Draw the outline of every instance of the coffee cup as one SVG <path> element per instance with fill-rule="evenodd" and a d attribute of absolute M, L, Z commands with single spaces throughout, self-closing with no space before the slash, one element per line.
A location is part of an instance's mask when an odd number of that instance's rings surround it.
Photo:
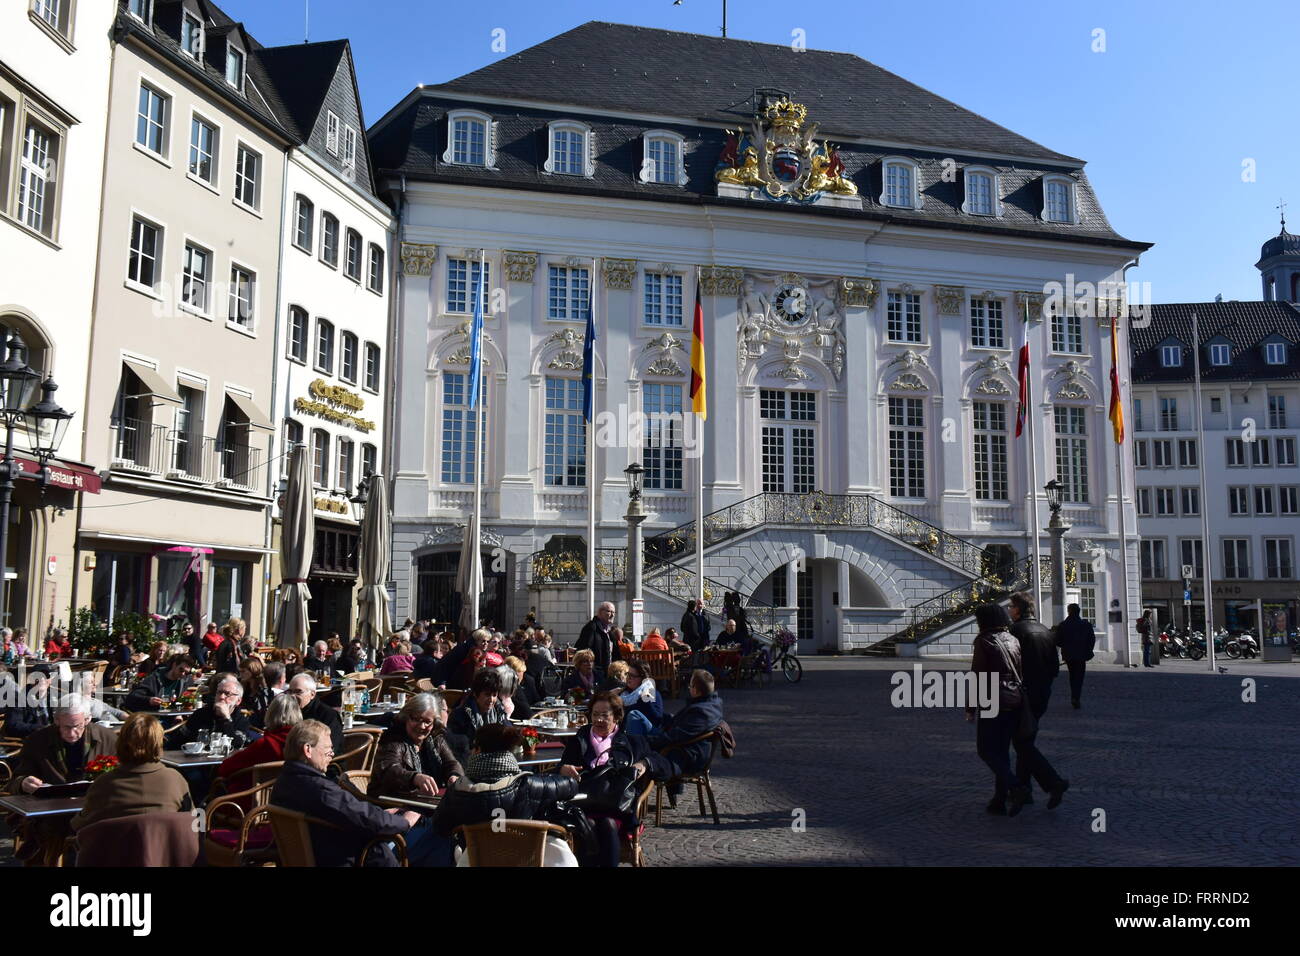
<path fill-rule="evenodd" d="M 182 747 L 183 752 L 193 755 L 201 753 L 203 749 L 203 744 L 199 742 L 187 742 Z"/>

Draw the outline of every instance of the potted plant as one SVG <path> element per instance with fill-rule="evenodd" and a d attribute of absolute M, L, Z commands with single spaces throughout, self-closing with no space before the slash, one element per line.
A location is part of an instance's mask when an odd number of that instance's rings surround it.
<path fill-rule="evenodd" d="M 522 729 L 523 745 L 523 752 L 525 759 L 535 757 L 540 736 L 537 730 L 532 727 L 525 727 Z"/>
<path fill-rule="evenodd" d="M 120 766 L 119 758 L 113 755 L 102 755 L 93 759 L 86 765 L 85 770 L 88 777 L 93 780 L 104 774 L 116 769 Z"/>

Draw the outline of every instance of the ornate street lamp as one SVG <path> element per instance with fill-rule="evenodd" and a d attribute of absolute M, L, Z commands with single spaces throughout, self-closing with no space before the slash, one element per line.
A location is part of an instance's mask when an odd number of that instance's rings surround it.
<path fill-rule="evenodd" d="M 8 423 L 24 413 L 31 404 L 40 381 L 40 374 L 26 363 L 27 349 L 16 333 L 12 333 L 7 343 L 8 355 L 0 365 L 0 412 Z"/>
<path fill-rule="evenodd" d="M 628 527 L 628 540 L 625 576 L 625 594 L 628 614 L 632 615 L 637 602 L 641 601 L 643 554 L 643 537 L 642 524 L 647 517 L 642 500 L 644 469 L 638 462 L 633 462 L 624 471 L 629 492 L 628 508 L 625 517 Z M 632 638 L 638 642 L 641 634 L 633 633 Z M 639 619 L 632 617 L 634 623 Z"/>
<path fill-rule="evenodd" d="M 1061 510 L 1061 491 L 1062 487 L 1057 479 L 1053 478 L 1044 487 L 1051 513 L 1054 517 Z"/>
<path fill-rule="evenodd" d="M 644 468 L 638 463 L 634 462 L 624 470 L 629 491 L 629 501 L 641 501 L 644 475 Z"/>
<path fill-rule="evenodd" d="M 30 450 L 39 457 L 43 464 L 56 455 L 73 415 L 58 405 L 53 396 L 59 387 L 52 378 L 47 378 L 41 385 L 42 396 L 41 401 L 32 406 L 24 417 L 24 425 Z"/>
<path fill-rule="evenodd" d="M 1052 583 L 1051 592 L 1053 620 L 1049 623 L 1058 624 L 1065 619 L 1066 589 L 1067 587 L 1064 536 L 1071 526 L 1064 520 L 1061 511 L 1062 485 L 1055 477 L 1044 486 L 1050 510 L 1050 518 L 1048 531 L 1051 536 Z"/>

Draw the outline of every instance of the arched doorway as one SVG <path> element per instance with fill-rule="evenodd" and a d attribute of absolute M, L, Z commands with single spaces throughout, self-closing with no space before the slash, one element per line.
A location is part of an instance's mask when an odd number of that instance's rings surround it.
<path fill-rule="evenodd" d="M 460 611 L 460 599 L 456 591 L 456 576 L 461 554 L 460 549 L 446 549 L 421 555 L 416 558 L 416 586 L 415 619 L 439 622 L 457 622 Z M 505 629 L 510 625 L 506 619 L 507 569 L 493 570 L 494 560 L 491 552 L 480 552 L 485 589 L 480 599 L 480 617 L 499 629 Z"/>

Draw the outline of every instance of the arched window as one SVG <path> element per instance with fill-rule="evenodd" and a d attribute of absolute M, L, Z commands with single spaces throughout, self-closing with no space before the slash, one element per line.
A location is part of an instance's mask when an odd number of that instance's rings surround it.
<path fill-rule="evenodd" d="M 992 167 L 972 166 L 965 169 L 965 199 L 962 205 L 962 211 L 968 214 L 1000 217 L 1002 213 L 999 174 Z"/>
<path fill-rule="evenodd" d="M 50 343 L 33 323 L 22 315 L 7 313 L 0 316 L 0 362 L 8 358 L 8 345 L 11 335 L 16 335 L 20 343 L 26 350 L 25 361 L 27 365 L 45 377 L 52 373 L 51 364 Z"/>
<path fill-rule="evenodd" d="M 920 192 L 920 167 L 915 161 L 902 157 L 889 157 L 882 161 L 882 193 L 879 200 L 882 205 L 896 208 L 921 209 Z"/>
<path fill-rule="evenodd" d="M 1291 277 L 1289 302 L 1300 302 L 1300 273 L 1293 273 Z"/>
<path fill-rule="evenodd" d="M 544 170 L 549 173 L 588 177 L 594 176 L 594 164 L 591 129 L 584 124 L 573 121 L 558 121 L 550 124 L 548 157 L 544 165 Z"/>
<path fill-rule="evenodd" d="M 639 182 L 684 186 L 687 180 L 684 164 L 685 141 L 681 135 L 667 130 L 652 130 L 643 135 L 644 154 L 639 176 Z"/>
<path fill-rule="evenodd" d="M 469 110 L 454 110 L 448 115 L 448 145 L 442 156 L 443 162 L 451 164 L 495 168 L 495 123 L 488 114 Z"/>
<path fill-rule="evenodd" d="M 1068 176 L 1052 174 L 1043 176 L 1043 208 L 1042 217 L 1045 221 L 1058 223 L 1071 224 L 1077 223 L 1074 181 Z"/>

